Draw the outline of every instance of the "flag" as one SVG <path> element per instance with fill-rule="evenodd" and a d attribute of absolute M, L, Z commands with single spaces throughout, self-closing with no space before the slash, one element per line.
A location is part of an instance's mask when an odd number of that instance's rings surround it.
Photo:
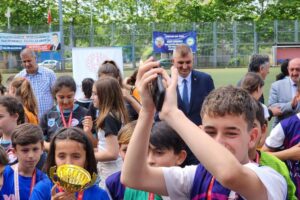
<path fill-rule="evenodd" d="M 47 19 L 47 23 L 50 25 L 52 21 L 51 11 L 49 7 L 48 12 Z"/>

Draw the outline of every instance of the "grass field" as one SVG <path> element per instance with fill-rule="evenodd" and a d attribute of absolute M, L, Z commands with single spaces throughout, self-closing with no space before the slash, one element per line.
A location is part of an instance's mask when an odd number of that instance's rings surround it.
<path fill-rule="evenodd" d="M 226 68 L 222 69 L 205 69 L 201 70 L 211 75 L 214 81 L 215 85 L 215 87 L 225 86 L 230 84 L 235 85 L 236 85 L 239 80 L 247 73 L 247 69 L 245 68 Z M 265 102 L 267 105 L 269 93 L 271 83 L 275 81 L 275 79 L 276 75 L 280 72 L 280 68 L 278 67 L 272 67 L 274 68 L 270 68 L 270 72 L 267 77 L 265 81 L 264 92 Z"/>

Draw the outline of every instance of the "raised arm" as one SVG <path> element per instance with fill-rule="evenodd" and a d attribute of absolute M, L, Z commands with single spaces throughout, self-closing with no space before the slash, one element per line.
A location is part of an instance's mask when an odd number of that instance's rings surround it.
<path fill-rule="evenodd" d="M 300 144 L 298 144 L 290 148 L 285 150 L 277 151 L 273 149 L 268 147 L 265 144 L 262 150 L 268 152 L 273 155 L 277 157 L 281 160 L 283 161 L 288 160 L 300 160 Z"/>
<path fill-rule="evenodd" d="M 126 186 L 163 195 L 167 195 L 167 192 L 163 175 L 162 169 L 157 167 L 152 167 L 147 164 L 147 159 L 148 149 L 149 145 L 150 133 L 154 119 L 155 110 L 153 102 L 148 89 L 148 85 L 151 81 L 157 77 L 157 73 L 162 73 L 162 69 L 158 68 L 154 69 L 151 68 L 158 66 L 158 62 L 149 62 L 149 59 L 147 63 L 140 68 L 137 76 L 137 80 L 136 84 L 141 95 L 142 107 L 140 111 L 138 120 L 129 144 L 123 166 L 122 171 L 121 180 Z"/>
<path fill-rule="evenodd" d="M 92 143 L 94 148 L 96 148 L 98 143 L 98 139 L 94 137 L 93 133 L 92 132 L 93 125 L 93 121 L 91 116 L 85 116 L 83 122 L 82 120 L 83 128 L 83 129 L 86 134 Z"/>
<path fill-rule="evenodd" d="M 288 160 L 299 160 L 300 158 L 300 144 L 297 144 L 287 149 L 282 150 L 282 145 L 283 147 L 286 136 L 285 133 L 285 128 L 279 123 L 272 129 L 269 136 L 268 136 L 262 149 L 264 151 L 269 152 L 283 161 Z M 293 126 L 293 124 L 289 125 L 287 126 Z"/>
<path fill-rule="evenodd" d="M 176 83 L 177 70 L 172 69 L 172 79 L 171 84 L 167 89 L 166 97 L 160 116 L 161 119 L 166 121 L 183 139 L 193 152 L 200 162 L 223 186 L 236 192 L 247 199 L 267 199 L 268 197 L 267 189 L 256 173 L 249 166 L 245 166 L 240 163 L 228 149 L 218 143 L 204 132 L 204 131 L 200 129 L 193 123 L 177 108 Z M 282 177 L 275 172 L 275 176 L 272 171 L 272 178 L 276 178 L 273 181 L 277 183 L 278 192 L 284 193 L 284 189 L 286 186 Z M 253 133 L 250 134 L 249 145 L 255 145 L 255 137 L 257 137 L 257 129 L 252 129 Z"/>
<path fill-rule="evenodd" d="M 157 62 L 148 62 L 140 67 L 138 75 L 138 85 L 142 100 L 142 107 L 138 121 L 129 145 L 123 167 L 121 180 L 126 186 L 163 195 L 167 195 L 167 191 L 162 169 L 152 167 L 147 164 L 147 151 L 149 143 L 149 137 L 152 125 L 155 109 L 150 95 L 148 89 L 148 85 L 157 75 L 157 73 L 162 73 L 166 83 L 166 94 L 164 104 L 160 116 L 161 119 L 166 121 L 183 139 L 206 169 L 225 187 L 234 191 L 248 199 L 267 199 L 267 192 L 266 188 L 255 172 L 248 167 L 241 165 L 231 152 L 215 141 L 202 130 L 190 121 L 177 107 L 177 95 L 176 91 L 178 71 L 172 66 L 172 81 L 168 76 L 165 71 L 159 68 L 151 68 L 157 66 Z"/>
<path fill-rule="evenodd" d="M 168 123 L 183 139 L 193 152 L 200 162 L 223 186 L 232 190 L 243 196 L 247 199 L 267 199 L 267 192 L 263 184 L 255 173 L 251 169 L 240 164 L 238 160 L 226 148 L 219 144 L 198 127 L 189 120 L 186 117 L 181 111 L 177 109 L 176 102 L 176 93 L 169 90 L 165 101 L 164 106 L 160 114 L 160 118 Z"/>

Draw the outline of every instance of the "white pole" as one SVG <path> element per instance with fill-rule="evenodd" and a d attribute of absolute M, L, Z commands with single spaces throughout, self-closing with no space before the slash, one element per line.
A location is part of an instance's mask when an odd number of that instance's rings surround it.
<path fill-rule="evenodd" d="M 7 18 L 7 22 L 9 32 L 11 28 L 10 24 L 11 10 L 9 6 L 7 9 L 7 13 L 6 11 L 5 15 Z"/>
<path fill-rule="evenodd" d="M 61 69 L 63 70 L 65 69 L 64 54 L 64 40 L 63 25 L 63 18 L 62 14 L 63 16 L 62 9 L 62 0 L 60 0 L 58 1 L 59 5 L 59 23 L 60 35 L 61 51 L 60 49 L 61 61 L 61 67 L 62 65 Z"/>

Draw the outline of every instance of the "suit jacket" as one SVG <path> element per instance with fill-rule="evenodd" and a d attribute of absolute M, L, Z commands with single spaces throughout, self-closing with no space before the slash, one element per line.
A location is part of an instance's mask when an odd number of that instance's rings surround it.
<path fill-rule="evenodd" d="M 278 122 L 286 118 L 299 112 L 300 110 L 300 106 L 299 102 L 295 109 L 292 108 L 291 102 L 293 97 L 292 94 L 292 90 L 289 77 L 288 77 L 281 80 L 275 81 L 277 82 L 272 83 L 270 90 L 269 97 L 269 106 L 273 107 L 274 106 L 279 106 L 281 109 L 282 115 L 274 118 L 274 122 L 273 126 L 274 128 Z"/>
<path fill-rule="evenodd" d="M 210 75 L 207 74 L 203 72 L 195 71 L 197 70 L 192 70 L 191 79 L 191 93 L 189 110 L 185 110 L 183 102 L 179 93 L 178 88 L 177 89 L 177 96 L 178 108 L 184 112 L 187 117 L 197 125 L 198 125 L 202 124 L 202 120 L 200 116 L 200 113 L 203 102 L 205 98 L 214 88 L 214 83 Z"/>
<path fill-rule="evenodd" d="M 213 80 L 210 75 L 207 74 L 203 72 L 195 71 L 197 70 L 192 70 L 191 79 L 191 93 L 189 110 L 185 110 L 184 105 L 177 87 L 177 96 L 178 108 L 183 111 L 186 116 L 197 125 L 198 125 L 202 124 L 202 120 L 200 116 L 200 112 L 202 107 L 203 102 L 205 98 L 214 88 L 214 84 Z M 195 165 L 199 163 L 198 159 L 197 159 L 188 147 L 186 149 L 187 153 L 187 157 L 183 164 L 183 166 L 188 165 Z"/>
<path fill-rule="evenodd" d="M 60 42 L 57 46 L 53 45 L 51 47 L 52 52 L 53 51 L 57 51 L 61 49 L 61 44 Z"/>

